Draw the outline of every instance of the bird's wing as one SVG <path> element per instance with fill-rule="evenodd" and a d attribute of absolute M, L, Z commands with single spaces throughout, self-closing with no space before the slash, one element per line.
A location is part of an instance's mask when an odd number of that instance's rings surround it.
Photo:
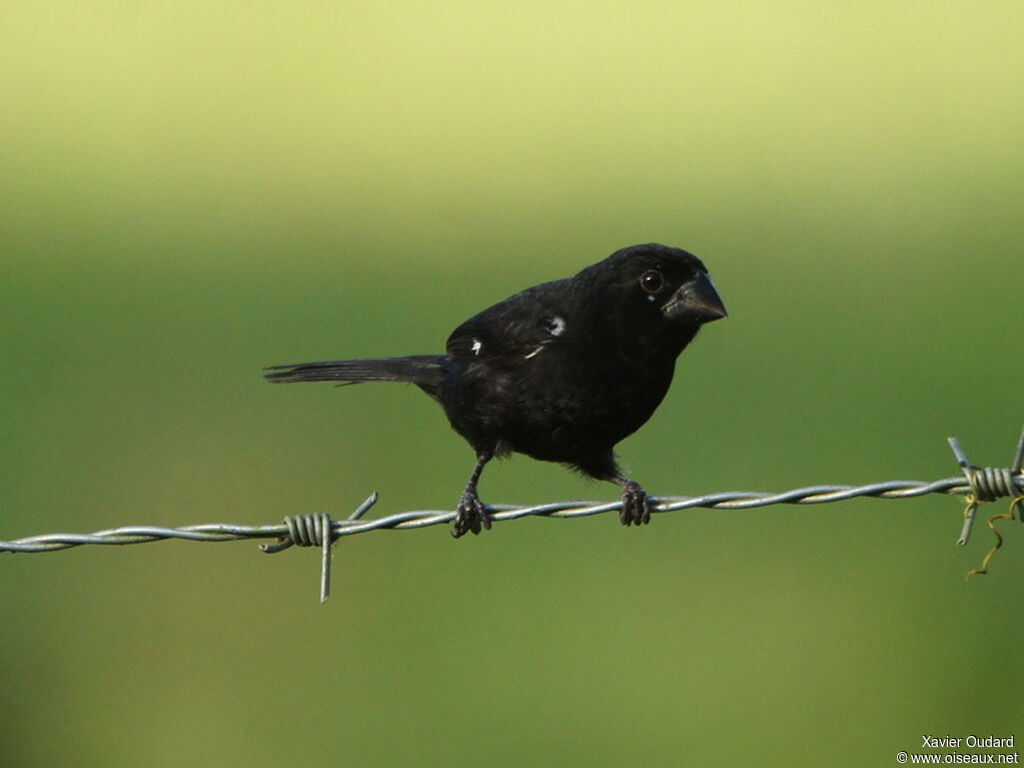
<path fill-rule="evenodd" d="M 571 301 L 571 288 L 566 279 L 536 286 L 513 296 L 475 315 L 453 331 L 447 342 L 448 355 L 468 360 L 476 359 L 493 366 L 505 366 L 535 357 L 548 345 L 562 340 L 569 331 L 569 320 Z"/>

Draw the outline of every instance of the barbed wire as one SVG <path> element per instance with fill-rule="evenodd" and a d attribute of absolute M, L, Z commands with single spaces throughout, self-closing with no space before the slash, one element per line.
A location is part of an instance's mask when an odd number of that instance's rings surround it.
<path fill-rule="evenodd" d="M 277 539 L 276 543 L 259 545 L 262 551 L 275 554 L 294 545 L 322 547 L 321 601 L 329 595 L 331 546 L 337 539 L 378 530 L 408 530 L 452 523 L 455 511 L 421 510 L 400 512 L 374 519 L 362 519 L 380 498 L 375 491 L 345 519 L 333 519 L 325 513 L 285 517 L 283 524 L 259 526 L 228 524 L 203 524 L 180 527 L 126 526 L 86 534 L 64 533 L 38 535 L 0 542 L 0 552 L 23 553 L 51 552 L 86 545 L 127 545 L 174 539 L 203 542 L 220 542 L 253 539 Z M 915 498 L 935 493 L 966 496 L 964 521 L 957 544 L 967 545 L 979 505 L 1001 498 L 1012 498 L 1010 512 L 992 516 L 988 523 L 998 543 L 989 550 L 981 568 L 969 572 L 967 576 L 986 573 L 987 565 L 1003 540 L 993 523 L 998 519 L 1014 519 L 1015 511 L 1024 523 L 1024 433 L 1023 429 L 1011 468 L 978 467 L 970 463 L 956 438 L 947 439 L 964 474 L 935 481 L 887 481 L 857 486 L 820 484 L 779 492 L 722 492 L 689 497 L 673 496 L 650 497 L 652 515 L 695 508 L 742 510 L 781 504 L 805 505 L 838 502 L 860 497 L 887 499 Z M 581 501 L 559 501 L 526 506 L 505 504 L 489 505 L 492 522 L 503 522 L 529 517 L 580 518 L 620 510 L 622 501 L 607 502 Z"/>

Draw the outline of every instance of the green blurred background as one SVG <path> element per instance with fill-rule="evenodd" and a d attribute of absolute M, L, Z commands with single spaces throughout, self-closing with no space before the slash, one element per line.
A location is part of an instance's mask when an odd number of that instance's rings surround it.
<path fill-rule="evenodd" d="M 264 364 L 440 350 L 448 332 L 470 314 L 530 284 L 568 275 L 624 245 L 655 240 L 689 248 L 705 259 L 731 312 L 680 358 L 675 386 L 650 424 L 618 447 L 624 463 L 652 493 L 677 495 L 956 475 L 945 437 L 957 434 L 975 463 L 1008 464 L 1024 413 L 1021 305 L 1024 178 L 1024 3 L 1004 2 L 469 3 L 6 2 L 0 14 L 0 499 L 0 539 L 137 524 L 276 523 L 285 514 L 349 511 L 375 488 L 382 498 L 373 514 L 453 507 L 473 460 L 435 405 L 411 387 L 269 387 L 259 376 Z M 982 523 L 968 548 L 956 548 L 962 503 L 941 498 L 661 515 L 645 530 L 623 530 L 610 514 L 578 521 L 527 519 L 454 543 L 444 528 L 362 535 L 336 544 L 332 600 L 317 605 L 318 554 L 301 550 L 268 559 L 251 544 L 168 543 L 0 557 L 0 750 L 3 766 L 444 765 L 892 765 L 898 750 L 920 751 L 921 734 L 1023 736 L 1020 587 L 1024 569 L 1024 529 L 1004 521 L 1005 544 L 986 576 L 964 582 L 994 540 Z M 521 457 L 487 469 L 481 491 L 491 503 L 615 497 L 615 489 Z"/>

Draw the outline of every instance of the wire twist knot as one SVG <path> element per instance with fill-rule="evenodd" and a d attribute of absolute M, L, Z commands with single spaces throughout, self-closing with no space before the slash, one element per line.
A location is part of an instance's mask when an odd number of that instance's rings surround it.
<path fill-rule="evenodd" d="M 259 545 L 260 550 L 269 554 L 280 552 L 294 545 L 305 547 L 316 546 L 322 549 L 321 572 L 321 603 L 329 597 L 330 588 L 331 548 L 339 534 L 334 530 L 332 519 L 328 513 L 314 513 L 310 514 L 284 517 L 283 522 L 286 528 L 286 535 L 279 537 L 276 543 Z M 359 520 L 377 501 L 378 495 L 376 490 L 346 518 L 349 523 Z"/>
<path fill-rule="evenodd" d="M 331 519 L 328 513 L 315 513 L 295 516 L 288 516 L 284 517 L 284 523 L 288 528 L 290 538 L 296 546 L 323 546 L 324 542 L 331 536 Z"/>
<path fill-rule="evenodd" d="M 331 519 L 328 513 L 314 513 L 302 515 L 283 517 L 283 523 L 287 529 L 287 535 L 280 537 L 275 544 L 260 544 L 261 551 L 270 554 L 282 551 L 294 545 L 299 546 L 315 546 L 322 547 L 326 541 L 330 541 L 333 537 L 331 526 Z"/>
<path fill-rule="evenodd" d="M 980 502 L 990 502 L 1000 498 L 1015 497 L 1021 495 L 1021 491 L 1017 486 L 1017 477 L 1011 469 L 1006 468 L 978 467 L 970 466 L 967 475 L 972 491 L 972 495 Z"/>
<path fill-rule="evenodd" d="M 1009 512 L 990 515 L 987 523 L 997 542 L 984 557 L 981 567 L 968 571 L 967 577 L 986 574 L 990 561 L 1002 545 L 1004 539 L 994 524 L 998 520 L 1018 518 L 1024 522 L 1024 439 L 1023 429 L 1010 469 L 985 467 L 971 465 L 956 438 L 949 438 L 949 442 L 971 490 L 966 499 L 963 527 L 957 544 L 964 546 L 969 539 L 978 508 L 981 504 L 1001 498 L 1012 497 Z"/>

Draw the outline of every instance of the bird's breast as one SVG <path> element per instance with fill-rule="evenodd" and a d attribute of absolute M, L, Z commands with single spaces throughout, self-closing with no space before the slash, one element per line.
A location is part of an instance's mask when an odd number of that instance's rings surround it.
<path fill-rule="evenodd" d="M 521 365 L 499 369 L 489 366 L 483 361 L 469 363 L 451 377 L 442 401 L 452 426 L 480 451 L 501 443 L 515 451 L 545 460 L 573 462 L 582 452 L 607 451 L 646 422 L 664 397 L 672 378 L 672 367 L 633 367 L 611 361 L 573 360 L 571 355 L 547 354 L 558 350 L 552 344 Z"/>

